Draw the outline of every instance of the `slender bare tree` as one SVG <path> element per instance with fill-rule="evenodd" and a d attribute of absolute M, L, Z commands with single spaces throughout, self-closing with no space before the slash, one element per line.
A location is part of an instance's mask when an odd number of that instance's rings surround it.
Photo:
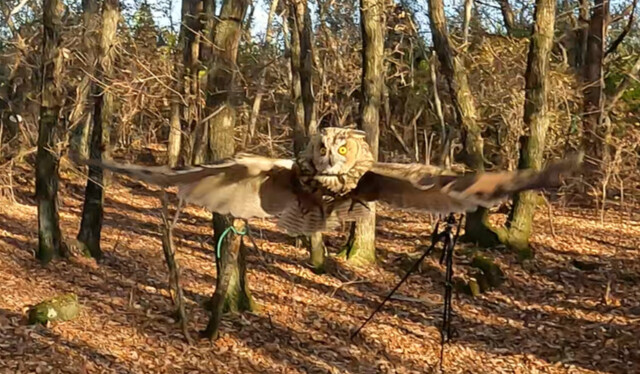
<path fill-rule="evenodd" d="M 103 183 L 103 172 L 101 168 L 90 167 L 89 170 L 81 223 L 77 238 L 79 242 L 83 243 L 91 256 L 97 259 L 102 257 L 100 242 L 103 214 L 103 202 L 104 198 Z M 91 89 L 94 101 L 93 122 L 90 145 L 90 158 L 97 160 L 102 159 L 104 150 L 108 149 L 109 137 L 109 128 L 113 111 L 113 96 L 105 90 L 104 82 L 94 83 Z M 116 34 L 119 17 L 119 0 L 104 0 L 102 12 L 102 23 L 99 52 L 95 74 L 96 79 L 100 81 L 111 76 L 113 68 L 113 59 L 114 51 L 113 47 L 116 42 Z"/>
<path fill-rule="evenodd" d="M 44 30 L 43 45 L 42 82 L 40 118 L 37 146 L 36 171 L 36 197 L 38 205 L 38 248 L 36 256 L 43 263 L 48 263 L 54 258 L 64 255 L 66 251 L 61 235 L 59 219 L 57 195 L 58 189 L 58 158 L 55 152 L 55 136 L 60 126 L 59 121 L 60 111 L 63 104 L 64 92 L 62 81 L 63 77 L 63 58 L 61 48 L 61 20 L 64 7 L 63 2 L 59 0 L 43 0 L 43 20 Z"/>
<path fill-rule="evenodd" d="M 236 66 L 238 47 L 242 31 L 242 23 L 249 4 L 249 0 L 224 0 L 220 13 L 215 25 L 213 40 L 213 59 L 208 63 L 205 117 L 208 136 L 205 140 L 204 161 L 210 162 L 232 156 L 235 151 L 234 133 L 236 118 L 236 107 L 238 99 L 235 86 L 238 71 Z M 215 292 L 212 298 L 212 314 L 204 334 L 211 339 L 217 338 L 222 314 L 228 310 L 234 311 L 253 310 L 255 306 L 246 281 L 246 264 L 242 237 L 235 234 L 246 232 L 245 222 L 229 216 L 213 214 L 214 242 L 219 243 L 216 256 L 217 275 Z"/>
<path fill-rule="evenodd" d="M 264 95 L 264 87 L 266 80 L 267 67 L 265 66 L 261 71 L 256 95 L 253 104 L 247 133 L 245 135 L 245 139 L 252 139 L 255 135 L 257 118 L 259 116 L 262 99 Z M 273 29 L 272 25 L 274 17 L 279 1 L 277 0 L 272 0 L 270 5 L 264 39 L 262 44 L 263 48 L 267 49 L 271 47 L 271 44 Z"/>
<path fill-rule="evenodd" d="M 502 15 L 505 27 L 509 35 L 513 35 L 513 32 L 515 28 L 515 19 L 513 10 L 508 0 L 499 0 L 500 8 Z"/>
<path fill-rule="evenodd" d="M 200 46 L 200 32 L 201 26 L 199 13 L 202 9 L 202 0 L 183 0 L 181 10 L 181 22 L 178 46 L 175 55 L 175 77 L 174 92 L 171 111 L 170 128 L 168 143 L 168 166 L 175 167 L 181 162 L 189 164 L 191 160 L 192 144 L 187 139 L 183 139 L 183 135 L 190 135 L 191 125 L 196 119 L 197 107 L 197 97 L 199 92 L 197 75 Z"/>
<path fill-rule="evenodd" d="M 529 132 L 520 138 L 521 149 L 519 167 L 537 170 L 542 170 L 547 130 L 549 126 L 548 105 L 548 77 L 550 56 L 553 44 L 556 4 L 556 0 L 537 0 L 535 8 L 533 33 L 530 39 L 527 67 L 525 76 L 526 82 L 525 91 L 524 122 Z M 507 224 L 506 235 L 501 235 L 501 240 L 513 248 L 519 250 L 519 254 L 524 257 L 532 256 L 528 243 L 531 233 L 533 215 L 538 202 L 538 192 L 528 191 L 517 194 Z"/>
<path fill-rule="evenodd" d="M 579 0 L 579 8 L 576 32 L 576 44 L 574 48 L 574 57 L 573 61 L 574 67 L 579 68 L 584 66 L 586 62 L 586 57 L 589 34 L 589 14 L 590 0 Z"/>
<path fill-rule="evenodd" d="M 302 70 L 301 61 L 301 33 L 297 20 L 297 15 L 296 0 L 289 0 L 287 10 L 287 21 L 289 25 L 290 37 L 289 49 L 290 57 L 291 82 L 290 87 L 292 101 L 291 102 L 291 110 L 290 121 L 294 139 L 293 145 L 294 147 L 294 154 L 299 154 L 305 147 L 307 140 L 307 136 L 305 128 L 305 113 L 302 95 L 301 70 Z"/>
<path fill-rule="evenodd" d="M 584 69 L 584 101 L 583 134 L 583 148 L 589 155 L 596 159 L 602 159 L 604 150 L 603 137 L 604 133 L 603 124 L 603 117 L 604 101 L 603 97 L 604 81 L 603 68 L 605 47 L 607 32 L 607 20 L 609 16 L 609 0 L 595 0 L 594 6 L 591 13 L 586 50 L 586 57 Z"/>
<path fill-rule="evenodd" d="M 360 106 L 361 115 L 359 127 L 367 133 L 367 139 L 376 160 L 378 156 L 380 111 L 384 81 L 384 51 L 385 23 L 384 18 L 385 4 L 384 0 L 360 0 L 362 39 L 363 46 L 362 53 L 362 96 Z M 375 204 L 369 204 L 371 209 L 368 217 L 359 220 L 351 226 L 350 235 L 344 252 L 348 260 L 357 263 L 374 263 L 376 258 L 375 247 L 376 215 L 375 217 Z"/>
<path fill-rule="evenodd" d="M 70 122 L 72 131 L 70 145 L 71 153 L 77 155 L 83 159 L 89 157 L 89 146 L 91 126 L 94 103 L 91 90 L 92 86 L 91 83 L 95 73 L 96 53 L 99 44 L 100 26 L 100 5 L 98 0 L 83 0 L 82 4 L 83 8 L 83 25 L 82 48 L 85 57 L 83 61 L 83 69 L 85 73 L 80 83 L 76 89 L 76 102 L 70 117 Z"/>
<path fill-rule="evenodd" d="M 467 74 L 462 55 L 454 55 L 454 50 L 448 34 L 444 9 L 444 4 L 442 0 L 429 0 L 429 14 L 434 46 L 440 63 L 440 69 L 447 83 L 455 117 L 456 124 L 463 134 L 465 163 L 472 169 L 480 172 L 484 170 L 484 157 L 483 153 L 484 143 L 481 133 L 481 129 L 477 121 L 477 112 L 468 81 Z M 491 229 L 488 220 L 488 210 L 481 208 L 475 212 L 468 214 L 465 227 L 465 239 L 486 246 L 492 246 L 499 243 L 497 234 Z"/>
<path fill-rule="evenodd" d="M 294 142 L 293 147 L 296 154 L 305 148 L 308 139 L 306 135 L 311 136 L 317 132 L 316 109 L 315 98 L 313 94 L 313 77 L 312 60 L 314 45 L 308 4 L 306 0 L 289 0 L 289 12 L 292 16 L 288 17 L 291 27 L 291 90 L 292 98 L 291 115 L 294 134 Z M 310 253 L 310 264 L 314 272 L 323 274 L 326 254 L 326 250 L 321 233 L 316 233 L 307 238 L 307 243 Z"/>

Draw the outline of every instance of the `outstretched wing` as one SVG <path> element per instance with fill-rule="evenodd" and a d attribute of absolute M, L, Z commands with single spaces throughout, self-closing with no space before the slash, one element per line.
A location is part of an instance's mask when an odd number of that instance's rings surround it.
<path fill-rule="evenodd" d="M 117 163 L 112 161 L 86 161 L 87 164 L 107 169 L 152 184 L 163 186 L 178 186 L 178 195 L 188 202 L 205 207 L 213 212 L 232 215 L 239 218 L 246 218 L 278 216 L 293 203 L 297 202 L 297 197 L 293 190 L 292 173 L 293 160 L 273 159 L 249 155 L 239 155 L 235 158 L 224 160 L 215 164 L 198 166 L 183 170 L 177 170 L 166 167 L 150 167 Z"/>
<path fill-rule="evenodd" d="M 381 201 L 399 208 L 424 210 L 436 213 L 445 213 L 475 211 L 478 206 L 490 207 L 514 194 L 525 190 L 540 189 L 559 185 L 561 175 L 577 169 L 582 157 L 577 156 L 551 165 L 539 172 L 531 170 L 520 170 L 512 172 L 482 173 L 458 176 L 448 175 L 433 167 L 415 164 L 407 165 L 378 163 L 362 177 L 352 195 L 356 199 L 364 201 Z"/>
<path fill-rule="evenodd" d="M 291 234 L 307 234 L 324 231 L 336 227 L 340 221 L 356 216 L 363 208 L 348 210 L 348 201 L 332 202 L 327 203 L 319 196 L 315 196 L 302 190 L 293 167 L 293 161 L 285 159 L 274 159 L 244 154 L 214 164 L 197 166 L 182 170 L 171 169 L 165 166 L 157 167 L 150 167 L 106 161 L 101 162 L 90 160 L 83 161 L 83 163 L 102 168 L 153 184 L 163 186 L 178 186 L 178 195 L 187 202 L 202 206 L 213 212 L 232 215 L 239 218 L 256 218 L 277 217 L 279 226 Z"/>

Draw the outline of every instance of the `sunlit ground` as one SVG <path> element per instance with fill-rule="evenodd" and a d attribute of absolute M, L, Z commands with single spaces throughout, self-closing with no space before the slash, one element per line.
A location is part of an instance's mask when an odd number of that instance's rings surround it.
<path fill-rule="evenodd" d="M 33 257 L 37 239 L 32 177 L 25 170 L 16 172 L 15 204 L 7 195 L 0 200 L 0 372 L 78 373 L 95 372 L 140 373 L 202 372 L 223 373 L 419 373 L 438 372 L 443 270 L 432 256 L 353 342 L 348 338 L 417 257 L 416 245 L 426 243 L 431 229 L 429 217 L 380 208 L 378 228 L 378 265 L 363 269 L 350 267 L 337 260 L 330 260 L 328 275 L 315 275 L 304 265 L 308 254 L 266 220 L 253 222 L 260 251 L 249 248 L 249 283 L 261 311 L 224 317 L 221 338 L 213 343 L 203 340 L 188 346 L 171 314 L 172 306 L 166 287 L 168 279 L 159 237 L 160 211 L 158 193 L 121 178 L 107 189 L 102 247 L 105 252 L 105 262 L 97 266 L 93 260 L 76 257 L 41 267 Z M 618 212 L 609 211 L 602 225 L 594 210 L 554 207 L 553 236 L 546 208 L 537 213 L 533 242 L 536 258 L 521 265 L 509 251 L 494 250 L 486 253 L 502 266 L 508 279 L 500 288 L 475 298 L 458 293 L 453 299 L 455 340 L 445 348 L 444 367 L 446 373 L 640 373 L 640 217 L 621 219 Z M 208 317 L 201 304 L 213 293 L 215 270 L 208 212 L 190 206 L 183 214 L 175 233 L 192 334 L 205 327 Z M 23 324 L 23 308 L 65 291 L 77 293 L 84 309 L 76 320 L 36 328 Z M 84 184 L 76 178 L 61 182 L 61 221 L 64 235 L 73 239 L 78 230 Z M 456 275 L 464 275 L 468 270 L 470 248 L 457 247 Z M 333 233 L 327 240 L 334 254 L 345 239 L 344 233 Z M 596 263 L 596 270 L 583 271 L 571 264 L 574 259 Z"/>

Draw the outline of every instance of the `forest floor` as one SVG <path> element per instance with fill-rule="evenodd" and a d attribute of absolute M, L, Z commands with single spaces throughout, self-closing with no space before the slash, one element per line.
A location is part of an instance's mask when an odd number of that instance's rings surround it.
<path fill-rule="evenodd" d="M 252 222 L 260 250 L 249 248 L 249 285 L 261 311 L 224 317 L 220 340 L 187 344 L 171 314 L 172 306 L 167 289 L 168 274 L 162 253 L 159 231 L 161 205 L 158 191 L 120 177 L 107 189 L 102 242 L 105 257 L 102 263 L 78 256 L 42 267 L 33 256 L 38 241 L 33 171 L 26 166 L 13 168 L 14 193 L 0 198 L 0 373 L 201 373 L 438 373 L 444 271 L 434 254 L 353 342 L 349 337 L 419 255 L 418 244 L 427 244 L 432 225 L 428 217 L 379 208 L 377 249 L 378 265 L 358 269 L 331 257 L 328 274 L 316 275 L 305 265 L 308 255 L 269 221 Z M 459 293 L 453 297 L 455 337 L 445 348 L 443 368 L 448 373 L 640 373 L 640 210 L 629 208 L 623 220 L 620 212 L 607 211 L 603 225 L 593 209 L 554 206 L 553 235 L 546 209 L 538 211 L 532 243 L 536 258 L 519 263 L 514 253 L 498 249 L 483 252 L 501 265 L 507 280 L 500 287 L 475 298 Z M 201 305 L 210 298 L 216 278 L 209 213 L 193 206 L 182 212 L 175 234 L 192 335 L 205 327 L 209 316 Z M 45 327 L 24 325 L 24 308 L 67 291 L 78 294 L 83 309 L 79 318 Z M 83 180 L 65 171 L 60 186 L 60 216 L 64 237 L 75 238 L 79 225 L 84 187 Z M 455 274 L 463 274 L 469 270 L 470 246 L 457 247 Z M 343 231 L 327 236 L 330 251 L 335 254 L 346 236 Z M 592 263 L 594 269 L 587 271 L 575 267 L 575 260 Z"/>

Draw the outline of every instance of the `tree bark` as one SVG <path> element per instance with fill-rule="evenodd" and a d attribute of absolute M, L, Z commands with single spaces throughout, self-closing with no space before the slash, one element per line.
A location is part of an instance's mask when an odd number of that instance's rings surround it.
<path fill-rule="evenodd" d="M 589 32 L 589 0 L 579 0 L 579 6 L 578 23 L 576 31 L 576 44 L 574 52 L 574 67 L 579 68 L 585 66 Z"/>
<path fill-rule="evenodd" d="M 183 134 L 188 136 L 183 136 L 181 155 L 184 164 L 192 164 L 195 158 L 198 130 L 204 126 L 199 123 L 202 109 L 200 104 L 202 96 L 201 83 L 199 76 L 200 67 L 201 51 L 205 42 L 201 32 L 204 28 L 200 18 L 200 13 L 210 14 L 202 9 L 207 9 L 208 5 L 204 4 L 202 0 L 186 0 L 182 10 L 185 21 L 184 48 L 182 52 L 182 57 L 184 64 L 184 72 L 183 76 L 184 94 L 187 101 L 183 116 L 184 121 Z"/>
<path fill-rule="evenodd" d="M 290 121 L 293 132 L 294 140 L 293 144 L 294 148 L 294 154 L 297 155 L 303 150 L 307 142 L 307 135 L 305 129 L 305 110 L 302 95 L 301 70 L 302 70 L 301 61 L 301 32 L 297 18 L 297 13 L 296 0 L 289 0 L 289 5 L 287 21 L 290 26 L 290 56 L 291 84 L 290 88 L 292 96 Z"/>
<path fill-rule="evenodd" d="M 39 241 L 36 256 L 44 265 L 54 258 L 65 254 L 66 250 L 62 241 L 59 220 L 57 195 L 58 185 L 58 157 L 54 154 L 55 144 L 55 135 L 64 96 L 62 80 L 63 76 L 63 60 L 60 48 L 61 42 L 60 30 L 61 26 L 61 18 L 64 6 L 60 0 L 44 0 L 43 7 L 43 18 L 44 32 L 43 43 L 42 84 L 39 131 L 37 145 L 36 172 L 36 197 L 38 204 L 38 231 Z"/>
<path fill-rule="evenodd" d="M 313 93 L 313 43 L 311 19 L 307 1 L 303 0 L 297 0 L 297 10 L 296 15 L 297 27 L 300 34 L 300 80 L 302 97 L 304 112 L 304 127 L 308 135 L 311 135 L 317 131 L 315 100 Z"/>
<path fill-rule="evenodd" d="M 440 68 L 447 83 L 454 111 L 456 124 L 462 133 L 464 140 L 464 154 L 465 162 L 469 167 L 478 172 L 484 171 L 483 141 L 480 127 L 477 122 L 476 108 L 469 85 L 463 59 L 461 56 L 455 56 L 448 34 L 444 9 L 444 4 L 442 0 L 429 0 L 429 15 L 435 50 L 440 63 Z M 480 207 L 476 212 L 469 214 L 466 221 L 464 240 L 488 246 L 492 246 L 499 243 L 497 234 L 488 226 L 488 211 Z"/>
<path fill-rule="evenodd" d="M 325 246 L 322 233 L 318 232 L 310 235 L 309 240 L 309 254 L 310 252 L 309 264 L 313 272 L 317 274 L 321 274 L 325 273 L 325 263 L 327 254 L 327 250 Z"/>
<path fill-rule="evenodd" d="M 245 135 L 245 139 L 252 139 L 255 135 L 257 118 L 258 118 L 260 110 L 262 98 L 264 94 L 264 84 L 265 86 L 267 68 L 266 67 L 261 71 L 260 75 L 257 92 L 253 102 L 251 114 L 249 122 L 248 131 Z M 278 6 L 278 0 L 271 0 L 271 2 L 266 25 L 265 36 L 263 43 L 263 49 L 271 48 L 272 32 L 272 24 L 276 9 Z"/>
<path fill-rule="evenodd" d="M 520 155 L 519 168 L 538 170 L 542 169 L 547 130 L 549 126 L 548 107 L 547 101 L 549 61 L 553 44 L 556 4 L 556 0 L 537 0 L 534 15 L 534 27 L 530 42 L 526 75 L 524 118 L 525 126 L 529 128 L 529 134 L 525 135 L 520 138 L 521 151 Z M 505 237 L 501 235 L 504 243 L 519 251 L 521 257 L 531 257 L 531 253 L 528 243 L 530 237 L 533 217 L 538 201 L 538 192 L 526 191 L 517 195 L 507 223 L 508 231 Z"/>
<path fill-rule="evenodd" d="M 168 163 L 169 167 L 174 168 L 179 165 L 181 151 L 182 135 L 181 116 L 180 117 L 181 108 L 180 98 L 174 92 L 171 105 L 171 113 L 169 135 L 167 149 Z M 182 92 L 180 88 L 182 80 L 180 75 L 176 74 L 176 83 L 174 86 L 177 92 Z M 183 69 L 177 68 L 175 70 L 181 70 Z"/>
<path fill-rule="evenodd" d="M 238 312 L 256 310 L 257 306 L 254 301 L 247 285 L 246 268 L 246 252 L 242 238 L 229 232 L 223 239 L 219 258 L 216 262 L 217 273 L 216 288 L 211 300 L 211 317 L 203 334 L 210 339 L 217 339 L 219 335 L 219 329 L 222 315 L 227 312 Z M 232 225 L 235 230 L 239 232 L 246 230 L 244 221 L 230 217 L 215 214 L 213 219 L 214 233 L 214 242 L 218 243 L 223 232 Z"/>
<path fill-rule="evenodd" d="M 190 135 L 192 122 L 196 119 L 196 107 L 198 91 L 197 76 L 200 41 L 199 30 L 202 28 L 198 12 L 202 9 L 202 0 L 183 0 L 181 10 L 181 23 L 179 37 L 178 49 L 175 54 L 175 74 L 176 82 L 174 86 L 175 91 L 171 109 L 170 130 L 168 144 L 168 163 L 170 167 L 176 167 L 181 163 L 190 165 L 192 158 L 192 142 L 183 139 L 183 135 Z M 186 100 L 186 108 L 184 102 L 179 95 L 183 95 L 184 100 Z"/>
<path fill-rule="evenodd" d="M 465 0 L 464 3 L 463 26 L 463 40 L 465 44 L 468 43 L 469 39 L 469 30 L 471 19 L 472 14 L 473 0 Z"/>
<path fill-rule="evenodd" d="M 366 136 L 374 157 L 377 161 L 378 156 L 380 108 L 385 75 L 383 70 L 385 28 L 384 15 L 385 2 L 381 0 L 360 0 L 362 39 L 363 43 L 362 58 L 363 71 L 362 76 L 362 99 L 360 107 L 361 117 L 359 127 L 366 132 Z M 374 263 L 376 258 L 375 249 L 375 231 L 376 227 L 375 204 L 369 203 L 370 211 L 368 217 L 363 218 L 352 224 L 348 241 L 345 250 L 347 260 L 356 263 Z"/>
<path fill-rule="evenodd" d="M 206 153 L 206 161 L 216 161 L 233 155 L 235 151 L 234 134 L 237 96 L 235 86 L 237 50 L 242 30 L 242 23 L 249 4 L 248 0 L 225 0 L 222 5 L 220 16 L 215 25 L 215 34 L 213 41 L 215 54 L 209 65 L 207 77 L 205 118 L 209 118 L 206 124 L 208 131 Z M 220 256 L 217 260 L 217 279 L 216 290 L 212 298 L 212 314 L 204 335 L 212 340 L 219 336 L 220 319 L 226 310 L 239 311 L 254 309 L 254 304 L 246 282 L 246 262 L 241 238 L 229 232 L 221 243 Z M 245 229 L 243 221 L 214 213 L 213 223 L 214 229 L 214 242 L 218 243 L 224 231 L 233 225 L 239 233 Z"/>
<path fill-rule="evenodd" d="M 179 203 L 177 207 L 176 215 L 173 221 L 170 219 L 168 210 L 169 202 L 168 196 L 165 189 L 163 189 L 161 198 L 162 202 L 162 243 L 163 251 L 169 272 L 169 291 L 174 305 L 176 309 L 175 312 L 181 324 L 182 330 L 186 340 L 191 343 L 190 335 L 188 331 L 188 320 L 185 303 L 183 290 L 180 283 L 180 271 L 179 266 L 175 258 L 175 249 L 173 237 L 173 228 L 181 207 Z"/>
<path fill-rule="evenodd" d="M 508 0 L 499 0 L 500 7 L 505 27 L 508 35 L 513 36 L 513 32 L 515 28 L 515 24 L 514 15 L 512 8 Z"/>
<path fill-rule="evenodd" d="M 101 230 L 103 217 L 103 202 L 104 198 L 103 183 L 103 169 L 90 166 L 85 194 L 81 224 L 77 239 L 87 248 L 90 255 L 99 261 L 102 257 L 102 251 L 100 245 Z M 104 88 L 103 84 L 93 84 L 91 89 L 94 98 L 93 126 L 91 136 L 90 153 L 92 160 L 102 160 L 104 149 L 108 149 L 109 137 L 108 125 L 111 121 L 113 110 L 113 98 Z M 113 55 L 113 46 L 116 41 L 116 34 L 119 16 L 119 0 L 105 0 L 103 4 L 102 17 L 102 30 L 99 55 L 95 75 L 97 80 L 103 80 L 112 75 Z"/>
<path fill-rule="evenodd" d="M 596 159 L 602 159 L 604 147 L 602 139 L 604 138 L 603 119 L 603 90 L 604 86 L 603 71 L 604 54 L 606 38 L 607 20 L 609 13 L 609 0 L 596 0 L 590 18 L 584 74 L 584 104 L 583 131 L 583 147 L 586 153 Z"/>
<path fill-rule="evenodd" d="M 92 119 L 94 104 L 92 96 L 92 80 L 94 75 L 96 60 L 97 58 L 96 53 L 99 43 L 99 28 L 100 23 L 99 2 L 96 0 L 83 0 L 82 4 L 83 10 L 83 30 L 82 43 L 85 56 L 83 69 L 87 71 L 76 90 L 76 102 L 73 110 L 70 116 L 71 129 L 70 150 L 71 154 L 82 159 L 90 158 L 90 139 Z"/>
<path fill-rule="evenodd" d="M 216 26 L 215 0 L 191 0 L 197 2 L 196 7 L 198 10 L 195 14 L 200 13 L 200 24 L 196 29 L 202 31 L 201 39 L 199 44 L 200 52 L 200 57 L 202 61 L 209 61 L 214 58 L 214 42 Z"/>
<path fill-rule="evenodd" d="M 311 26 L 311 20 L 307 0 L 290 0 L 290 12 L 294 15 L 289 18 L 292 27 L 291 44 L 291 89 L 293 103 L 291 117 L 294 118 L 293 122 L 294 138 L 293 147 L 296 155 L 305 148 L 308 140 L 306 134 L 310 136 L 317 132 L 315 97 L 313 95 L 313 72 L 312 68 L 313 42 Z M 311 235 L 306 241 L 310 254 L 309 264 L 314 272 L 319 274 L 324 272 L 326 249 L 323 242 L 322 233 L 318 232 Z"/>

